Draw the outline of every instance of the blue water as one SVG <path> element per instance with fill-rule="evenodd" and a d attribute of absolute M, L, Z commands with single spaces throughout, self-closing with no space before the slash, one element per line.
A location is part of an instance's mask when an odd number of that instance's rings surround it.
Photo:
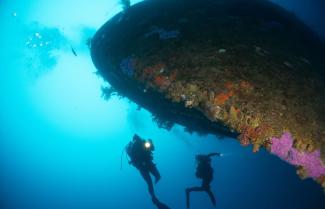
<path fill-rule="evenodd" d="M 143 109 L 139 110 L 136 104 L 116 96 L 106 101 L 102 96 L 101 87 L 109 85 L 98 76 L 92 63 L 86 43 L 99 27 L 122 8 L 116 0 L 95 0 L 91 1 L 63 0 L 50 1 L 46 0 L 1 0 L 0 5 L 1 38 L 0 67 L 1 72 L 0 93 L 0 209 L 107 209 L 155 208 L 151 202 L 144 182 L 135 168 L 129 166 L 124 158 L 122 170 L 120 167 L 120 156 L 124 147 L 135 132 L 145 138 L 152 138 L 156 146 L 155 161 L 163 177 L 156 187 L 158 197 L 174 209 L 186 208 L 184 188 L 201 184 L 194 176 L 195 165 L 194 156 L 198 153 L 206 153 L 216 151 L 225 153 L 224 157 L 213 159 L 213 165 L 215 172 L 212 188 L 217 198 L 217 209 L 286 209 L 290 208 L 319 209 L 325 208 L 325 196 L 320 186 L 309 179 L 301 181 L 295 173 L 295 169 L 263 150 L 253 155 L 251 147 L 241 147 L 235 139 L 218 139 L 214 136 L 201 136 L 185 133 L 182 126 L 175 126 L 170 132 L 158 128 L 151 118 L 151 114 Z M 325 37 L 324 10 L 322 1 L 286 1 L 274 0 L 299 16 L 321 36 Z M 206 194 L 192 193 L 192 208 L 205 209 L 213 208 L 210 203 Z M 71 51 L 72 46 L 77 56 Z"/>

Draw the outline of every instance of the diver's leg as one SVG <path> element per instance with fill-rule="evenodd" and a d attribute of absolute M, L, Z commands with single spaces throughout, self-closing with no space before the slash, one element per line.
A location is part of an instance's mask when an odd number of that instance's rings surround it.
<path fill-rule="evenodd" d="M 142 169 L 138 170 L 140 171 L 140 173 L 145 181 L 146 181 L 148 188 L 149 194 L 150 194 L 152 198 L 156 198 L 154 191 L 152 179 L 151 179 L 149 171 Z"/>
<path fill-rule="evenodd" d="M 155 182 L 157 185 L 158 182 L 161 178 L 161 176 L 155 164 L 152 164 L 150 167 L 150 171 L 155 178 Z"/>
<path fill-rule="evenodd" d="M 193 188 L 188 188 L 187 190 L 188 192 L 199 191 L 205 191 L 205 188 L 201 187 L 191 187 Z"/>
<path fill-rule="evenodd" d="M 163 203 L 159 200 L 156 198 L 152 198 L 152 201 L 155 206 L 159 209 L 170 209 L 167 205 Z"/>
<path fill-rule="evenodd" d="M 185 193 L 186 191 L 186 208 L 189 209 L 190 207 L 190 193 L 189 188 L 186 188 Z"/>
<path fill-rule="evenodd" d="M 190 188 L 187 188 L 186 191 L 186 208 L 189 209 L 190 207 Z"/>
<path fill-rule="evenodd" d="M 191 208 L 190 207 L 190 192 L 197 191 L 204 191 L 206 190 L 202 187 L 190 187 L 192 188 L 187 188 L 186 191 L 186 205 L 187 209 Z"/>
<path fill-rule="evenodd" d="M 211 190 L 210 185 L 213 179 L 211 178 L 205 178 L 207 179 L 203 179 L 202 184 L 202 188 L 204 188 L 205 192 L 208 194 L 211 201 L 214 207 L 215 205 L 216 207 L 216 201 L 214 195 Z"/>
<path fill-rule="evenodd" d="M 214 207 L 216 206 L 216 201 L 214 195 L 211 190 L 210 188 L 209 188 L 205 190 L 209 196 L 210 199 Z"/>

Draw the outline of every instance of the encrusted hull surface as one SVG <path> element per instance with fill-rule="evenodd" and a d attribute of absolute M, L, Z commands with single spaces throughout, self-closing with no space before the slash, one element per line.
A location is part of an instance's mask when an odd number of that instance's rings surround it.
<path fill-rule="evenodd" d="M 325 138 L 324 61 L 325 53 L 324 46 L 315 35 L 292 15 L 271 3 L 263 1 L 208 1 L 189 0 L 168 1 L 159 0 L 143 2 L 125 10 L 107 22 L 96 34 L 92 40 L 91 47 L 92 58 L 101 75 L 111 83 L 115 90 L 152 112 L 156 119 L 162 127 L 170 128 L 174 122 L 184 125 L 188 130 L 203 133 L 221 134 L 238 138 L 242 145 L 254 144 L 254 153 L 263 147 L 287 162 L 297 167 L 299 176 L 313 178 L 325 187 Z"/>

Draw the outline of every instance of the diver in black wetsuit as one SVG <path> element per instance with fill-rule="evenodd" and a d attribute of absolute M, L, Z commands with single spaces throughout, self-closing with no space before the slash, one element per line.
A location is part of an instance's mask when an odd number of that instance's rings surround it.
<path fill-rule="evenodd" d="M 196 177 L 202 179 L 202 185 L 199 187 L 195 187 L 187 188 L 186 191 L 186 205 L 188 209 L 190 208 L 190 193 L 194 191 L 204 191 L 208 194 L 211 201 L 214 207 L 216 205 L 216 201 L 214 195 L 211 190 L 210 185 L 213 179 L 213 169 L 211 166 L 211 157 L 214 156 L 222 156 L 222 154 L 218 153 L 211 153 L 207 155 L 197 155 L 196 158 L 198 165 L 197 163 L 196 173 Z"/>
<path fill-rule="evenodd" d="M 159 209 L 169 209 L 169 207 L 159 201 L 155 194 L 152 179 L 150 175 L 151 173 L 155 178 L 155 184 L 159 181 L 161 177 L 159 172 L 156 166 L 153 162 L 153 157 L 152 152 L 155 148 L 151 139 L 147 140 L 148 141 L 141 139 L 136 133 L 133 137 L 132 141 L 126 146 L 126 151 L 129 157 L 130 157 L 130 162 L 128 162 L 138 169 L 141 175 L 146 182 L 148 186 L 148 190 L 153 202 L 157 207 Z"/>

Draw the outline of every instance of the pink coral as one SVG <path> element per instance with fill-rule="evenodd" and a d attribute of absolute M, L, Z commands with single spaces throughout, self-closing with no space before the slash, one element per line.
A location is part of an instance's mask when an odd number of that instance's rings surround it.
<path fill-rule="evenodd" d="M 317 178 L 323 175 L 325 175 L 325 167 L 322 163 L 322 162 L 320 158 L 320 152 L 321 151 L 317 150 L 311 153 L 301 152 L 300 152 L 295 149 L 293 149 L 291 155 L 291 163 L 295 165 L 300 165 L 304 167 L 310 177 L 315 178 Z"/>
<path fill-rule="evenodd" d="M 272 153 L 278 156 L 282 159 L 291 164 L 297 166 L 302 166 L 310 177 L 315 179 L 323 175 L 325 175 L 325 167 L 320 158 L 320 151 L 318 150 L 315 151 L 310 153 L 306 152 L 300 152 L 296 149 L 293 146 L 293 139 L 290 133 L 289 132 L 285 132 L 280 138 L 275 138 L 274 136 L 271 140 L 272 145 L 271 146 L 271 153 Z"/>
<path fill-rule="evenodd" d="M 292 137 L 291 137 L 290 133 L 286 132 L 279 138 L 280 139 L 273 137 L 271 140 L 272 145 L 271 148 L 271 152 L 279 157 L 284 160 L 287 161 L 288 154 L 291 149 L 292 149 L 293 141 Z"/>

